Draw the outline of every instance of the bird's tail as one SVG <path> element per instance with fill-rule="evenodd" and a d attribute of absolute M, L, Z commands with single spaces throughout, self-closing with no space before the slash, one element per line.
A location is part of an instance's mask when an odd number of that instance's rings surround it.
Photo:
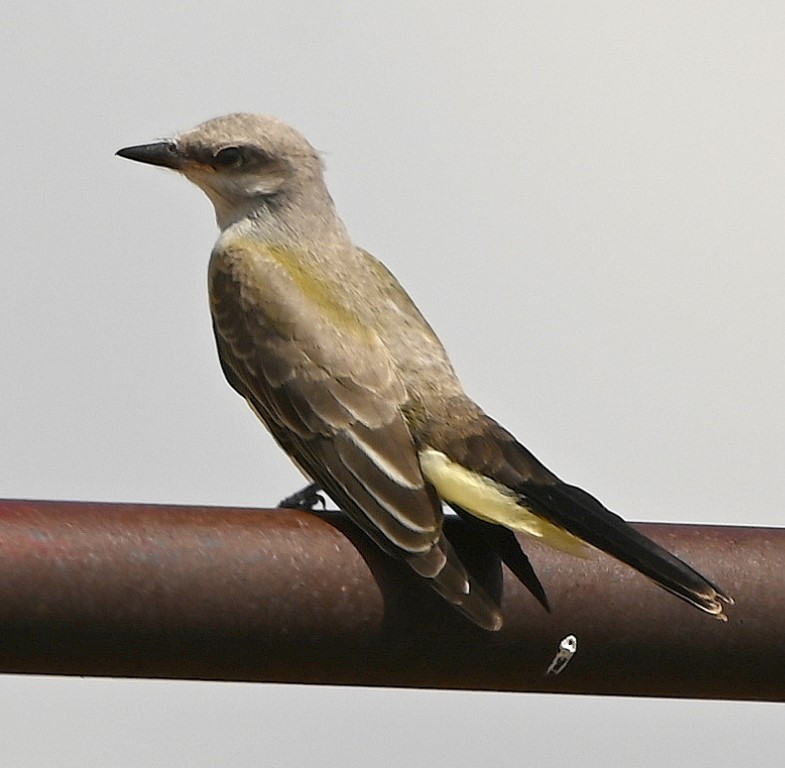
<path fill-rule="evenodd" d="M 733 599 L 688 565 L 633 528 L 617 515 L 609 511 L 591 495 L 577 487 L 558 482 L 552 485 L 528 483 L 518 489 L 526 505 L 536 508 L 537 513 L 583 540 L 634 568 L 654 581 L 663 588 L 720 620 L 728 620 L 723 611 L 724 604 L 733 604 Z"/>
<path fill-rule="evenodd" d="M 428 552 L 407 557 L 406 560 L 416 573 L 425 578 L 433 589 L 470 620 L 482 628 L 491 631 L 500 630 L 503 624 L 503 615 L 500 608 L 487 593 L 469 574 L 446 538 L 442 537 Z"/>

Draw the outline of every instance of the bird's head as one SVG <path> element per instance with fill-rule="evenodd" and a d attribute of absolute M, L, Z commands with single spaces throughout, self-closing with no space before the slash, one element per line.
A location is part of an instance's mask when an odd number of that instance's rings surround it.
<path fill-rule="evenodd" d="M 302 135 L 276 118 L 270 116 L 236 113 L 212 119 L 170 139 L 121 149 L 115 154 L 132 160 L 173 169 L 181 173 L 204 191 L 214 205 L 219 226 L 223 229 L 230 224 L 271 203 L 299 193 L 324 190 L 321 160 L 317 152 Z"/>

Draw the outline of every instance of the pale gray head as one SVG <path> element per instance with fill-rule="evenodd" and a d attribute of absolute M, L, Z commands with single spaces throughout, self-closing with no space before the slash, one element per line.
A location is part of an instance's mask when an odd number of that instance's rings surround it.
<path fill-rule="evenodd" d="M 272 207 L 291 206 L 305 201 L 311 210 L 322 201 L 331 205 L 324 183 L 322 163 L 318 153 L 301 134 L 273 116 L 236 113 L 212 119 L 168 140 L 124 148 L 118 151 L 117 155 L 133 160 L 177 170 L 202 189 L 214 205 L 219 226 L 223 229 L 239 219 L 258 214 L 262 215 Z"/>

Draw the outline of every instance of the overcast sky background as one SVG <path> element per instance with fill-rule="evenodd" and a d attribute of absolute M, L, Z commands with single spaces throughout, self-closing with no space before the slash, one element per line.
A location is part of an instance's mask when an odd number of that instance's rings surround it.
<path fill-rule="evenodd" d="M 269 506 L 301 484 L 299 475 L 224 382 L 214 351 L 206 299 L 206 264 L 216 233 L 211 206 L 201 192 L 175 175 L 114 158 L 117 147 L 153 140 L 229 111 L 271 112 L 298 127 L 326 157 L 330 189 L 354 238 L 391 266 L 440 333 L 468 390 L 563 478 L 584 486 L 631 520 L 781 525 L 785 493 L 785 5 L 777 2 L 477 3 L 468 11 L 451 2 L 236 2 L 32 3 L 10 0 L 0 30 L 3 252 L 0 288 L 0 497 Z M 758 704 L 19 677 L 0 677 L 0 755 L 8 766 L 246 766 L 703 765 L 780 764 L 783 739 L 781 707 Z"/>

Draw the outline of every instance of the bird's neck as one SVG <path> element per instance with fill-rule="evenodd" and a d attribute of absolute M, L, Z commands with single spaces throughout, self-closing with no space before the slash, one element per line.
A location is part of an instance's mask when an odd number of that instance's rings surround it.
<path fill-rule="evenodd" d="M 280 198 L 275 196 L 249 199 L 246 206 L 222 206 L 220 201 L 213 200 L 218 224 L 223 233 L 233 230 L 267 243 L 308 251 L 327 248 L 332 252 L 354 249 L 347 231 L 335 210 L 332 200 L 326 190 L 309 190 L 301 192 L 296 191 Z"/>

